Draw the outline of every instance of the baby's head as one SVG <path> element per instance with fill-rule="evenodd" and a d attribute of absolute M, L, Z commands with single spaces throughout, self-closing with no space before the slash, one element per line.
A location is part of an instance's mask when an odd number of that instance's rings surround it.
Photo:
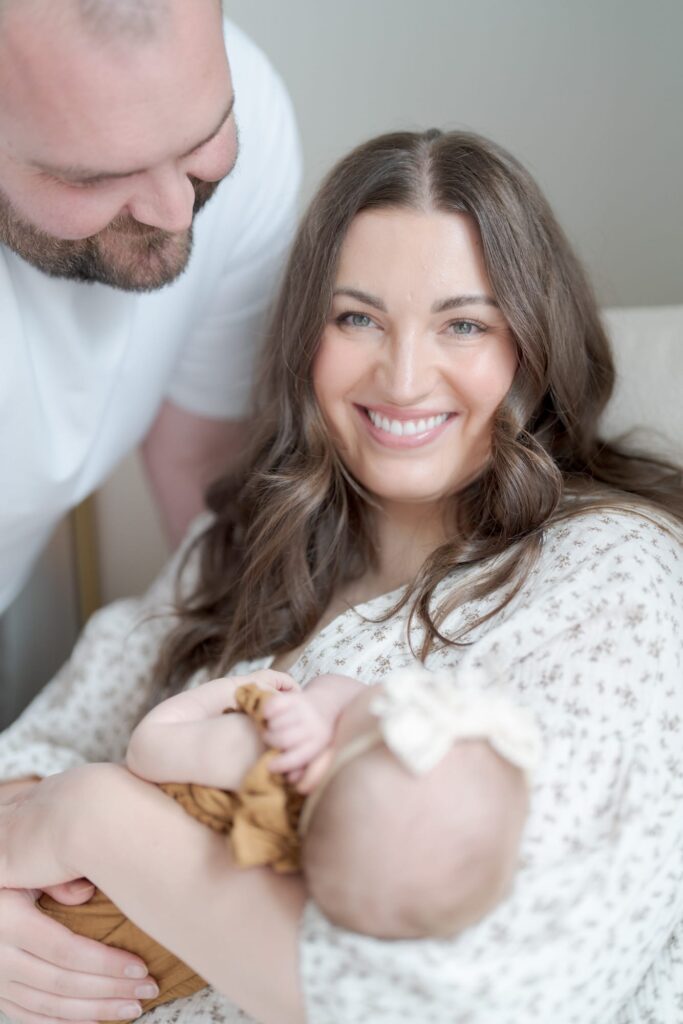
<path fill-rule="evenodd" d="M 303 821 L 302 866 L 311 896 L 331 922 L 350 930 L 388 939 L 452 935 L 478 920 L 503 897 L 513 877 L 527 806 L 527 787 L 522 771 L 496 753 L 485 740 L 456 741 L 431 770 L 419 775 L 412 774 L 384 744 L 370 709 L 374 687 L 357 697 L 342 713 L 328 757 L 309 802 Z"/>

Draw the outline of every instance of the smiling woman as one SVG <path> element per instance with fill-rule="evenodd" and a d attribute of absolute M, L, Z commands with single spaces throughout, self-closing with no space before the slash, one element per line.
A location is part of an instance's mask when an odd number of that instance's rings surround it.
<path fill-rule="evenodd" d="M 597 436 L 597 423 L 613 388 L 614 372 L 609 346 L 589 282 L 535 181 L 510 154 L 476 135 L 434 132 L 380 136 L 343 159 L 323 184 L 301 225 L 274 320 L 274 336 L 264 370 L 250 473 L 217 485 L 210 502 L 218 518 L 203 543 L 207 553 L 200 588 L 165 650 L 159 678 L 180 686 L 200 649 L 223 672 L 237 659 L 267 648 L 289 661 L 309 634 L 342 608 L 413 581 L 403 597 L 426 632 L 421 648 L 423 656 L 439 638 L 439 622 L 473 596 L 493 595 L 516 580 L 519 588 L 541 551 L 543 526 L 580 508 L 610 505 L 629 492 L 683 515 L 678 469 L 609 446 Z M 488 565 L 476 581 L 430 611 L 431 596 L 455 564 Z"/>
<path fill-rule="evenodd" d="M 433 132 L 384 135 L 357 149 L 334 168 L 311 205 L 296 238 L 270 332 L 250 450 L 243 463 L 208 492 L 212 517 L 199 521 L 184 547 L 143 601 L 120 602 L 93 617 L 69 664 L 37 703 L 0 739 L 0 765 L 7 780 L 60 772 L 0 804 L 0 884 L 12 888 L 56 885 L 86 875 L 138 924 L 215 986 L 153 1019 L 238 1022 L 243 1009 L 265 1024 L 393 1024 L 398 1021 L 555 1024 L 675 1024 L 683 992 L 679 953 L 683 930 L 683 779 L 680 772 L 681 642 L 683 484 L 679 468 L 603 441 L 597 426 L 615 377 L 608 343 L 586 278 L 536 184 L 509 154 L 477 135 Z M 263 668 L 286 669 L 302 687 L 325 673 L 343 673 L 369 686 L 403 669 L 416 708 L 425 671 L 440 676 L 456 695 L 475 677 L 480 691 L 500 693 L 534 712 L 544 743 L 513 890 L 483 921 L 446 938 L 390 942 L 338 928 L 307 900 L 303 881 L 257 869 L 239 874 L 224 844 L 155 789 L 115 764 L 82 764 L 88 760 L 121 762 L 135 722 L 161 695 L 227 672 L 238 676 Z M 55 965 L 51 983 L 75 998 L 47 997 L 35 962 L 28 994 L 15 983 L 25 964 L 16 925 L 0 923 L 0 1007 L 58 1007 L 58 1019 L 99 1020 L 114 1001 L 110 981 L 93 995 L 92 962 L 77 954 L 80 972 Z M 387 872 L 399 878 L 405 846 L 421 839 L 417 817 L 395 806 L 403 837 L 386 852 Z M 414 711 L 401 721 L 430 750 L 434 736 Z M 363 838 L 373 848 L 375 816 Z"/>

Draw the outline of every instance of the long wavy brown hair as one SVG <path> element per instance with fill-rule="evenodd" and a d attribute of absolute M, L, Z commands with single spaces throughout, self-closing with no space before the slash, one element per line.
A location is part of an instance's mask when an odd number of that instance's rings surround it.
<path fill-rule="evenodd" d="M 257 394 L 252 443 L 239 469 L 218 481 L 207 494 L 214 521 L 197 541 L 200 575 L 190 594 L 178 600 L 179 619 L 161 654 L 157 675 L 162 689 L 177 690 L 199 666 L 222 674 L 237 660 L 291 651 L 312 634 L 337 590 L 375 563 L 373 501 L 344 468 L 319 411 L 312 384 L 312 365 L 329 311 L 340 248 L 354 216 L 369 208 L 398 207 L 469 214 L 477 224 L 493 293 L 516 339 L 518 366 L 514 380 L 494 419 L 490 459 L 478 477 L 453 497 L 450 506 L 451 539 L 431 554 L 399 603 L 410 603 L 410 627 L 423 627 L 418 654 L 423 659 L 435 643 L 467 643 L 467 635 L 445 636 L 440 629 L 446 616 L 457 604 L 504 589 L 506 596 L 489 615 L 506 603 L 522 583 L 538 555 L 547 524 L 583 509 L 636 502 L 683 520 L 683 481 L 680 469 L 660 459 L 605 442 L 598 435 L 598 422 L 613 389 L 614 371 L 609 346 L 587 278 L 541 192 L 526 170 L 503 149 L 472 133 L 431 131 L 387 134 L 358 147 L 330 172 L 306 213 L 295 240 L 274 314 Z M 456 566 L 479 564 L 483 570 L 457 596 L 435 607 L 434 590 Z"/>

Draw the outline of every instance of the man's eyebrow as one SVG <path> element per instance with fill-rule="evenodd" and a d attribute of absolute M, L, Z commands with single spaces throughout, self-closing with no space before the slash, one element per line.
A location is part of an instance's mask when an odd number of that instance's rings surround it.
<path fill-rule="evenodd" d="M 469 305 L 483 304 L 499 308 L 495 299 L 485 294 L 462 294 L 464 295 L 453 296 L 436 302 L 432 307 L 432 313 L 439 313 Z"/>
<path fill-rule="evenodd" d="M 379 298 L 363 291 L 358 289 L 347 287 L 342 287 L 334 289 L 333 296 L 346 296 L 355 299 L 365 304 L 373 307 L 383 312 L 388 311 L 385 303 Z"/>
<path fill-rule="evenodd" d="M 136 168 L 124 171 L 99 171 L 78 166 L 61 167 L 40 163 L 32 165 L 40 170 L 58 178 L 75 183 L 91 183 L 103 180 L 127 178 L 148 171 L 148 167 Z M 177 158 L 181 159 L 188 156 L 214 139 L 222 129 L 232 113 L 234 106 L 235 99 L 233 95 L 217 126 L 204 138 L 195 144 Z"/>

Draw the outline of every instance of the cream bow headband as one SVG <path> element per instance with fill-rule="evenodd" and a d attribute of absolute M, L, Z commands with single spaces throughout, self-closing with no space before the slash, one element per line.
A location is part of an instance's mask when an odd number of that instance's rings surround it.
<path fill-rule="evenodd" d="M 458 673 L 432 673 L 420 665 L 400 670 L 387 678 L 381 690 L 370 705 L 370 709 L 377 718 L 379 731 L 385 744 L 408 770 L 417 775 L 430 771 L 448 751 L 455 741 L 466 739 L 484 739 L 503 757 L 522 770 L 529 781 L 539 761 L 541 746 L 538 730 L 531 712 L 514 704 L 507 698 L 486 688 L 490 678 L 484 669 L 471 669 Z"/>

